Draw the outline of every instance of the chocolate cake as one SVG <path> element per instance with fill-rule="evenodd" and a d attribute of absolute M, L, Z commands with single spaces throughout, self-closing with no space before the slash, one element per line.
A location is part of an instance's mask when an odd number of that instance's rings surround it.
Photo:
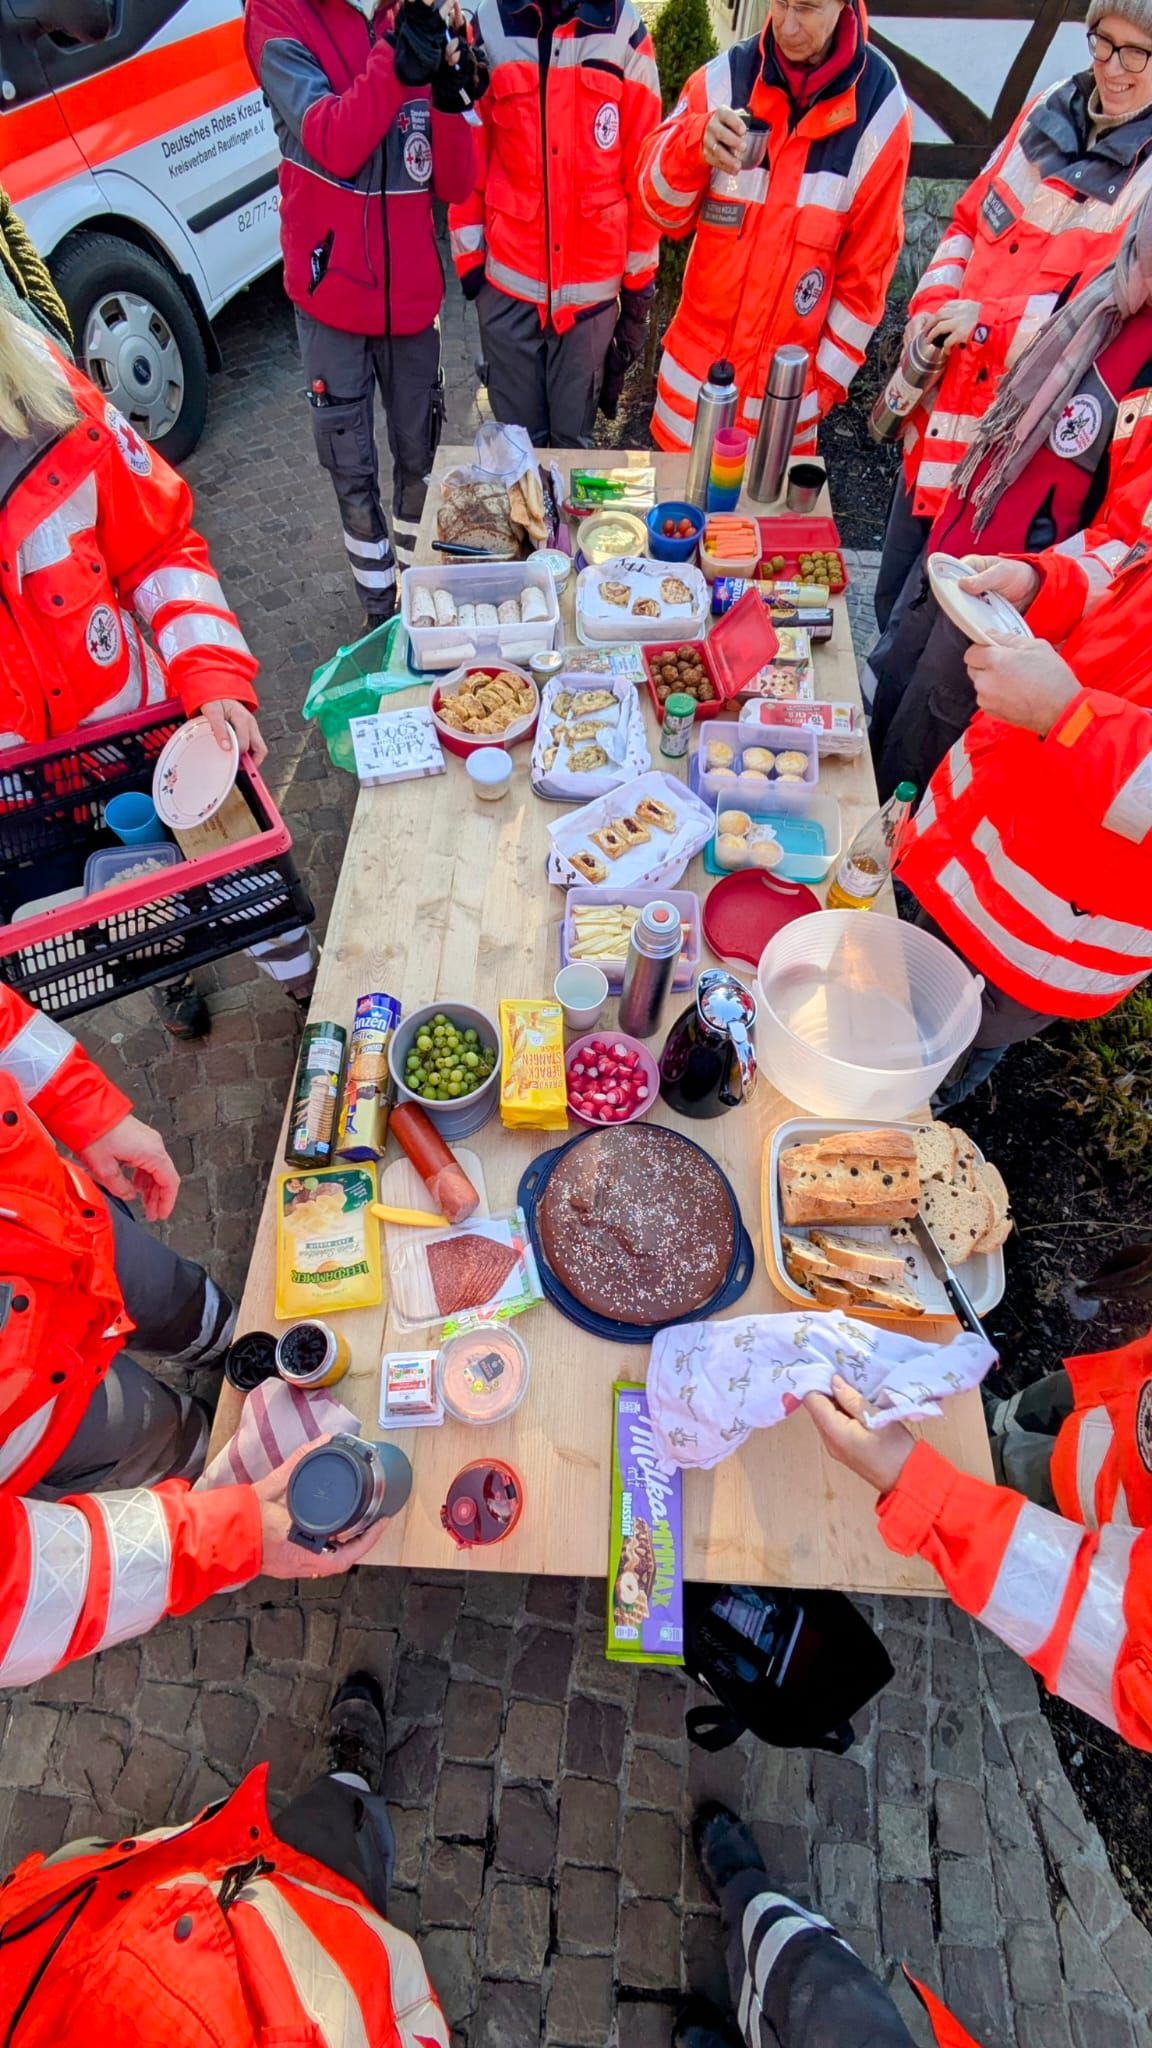
<path fill-rule="evenodd" d="M 642 1325 L 669 1322 L 692 1313 L 718 1292 L 726 1280 L 734 1253 L 736 1228 L 730 1194 L 718 1170 L 699 1149 L 668 1128 L 640 1123 L 592 1133 L 573 1147 L 551 1172 L 536 1214 L 540 1245 L 548 1268 L 582 1306 L 620 1323 Z"/>

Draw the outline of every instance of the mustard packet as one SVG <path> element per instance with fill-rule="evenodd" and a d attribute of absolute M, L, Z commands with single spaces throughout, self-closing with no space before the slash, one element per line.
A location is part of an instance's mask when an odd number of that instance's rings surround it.
<path fill-rule="evenodd" d="M 383 1300 L 380 1228 L 369 1207 L 377 1198 L 377 1177 L 374 1163 L 354 1167 L 305 1170 L 279 1175 L 277 1190 L 276 1316 L 282 1320 L 325 1315 L 334 1311 L 374 1306 Z"/>
<path fill-rule="evenodd" d="M 500 1107 L 502 1123 L 509 1129 L 526 1128 L 552 1130 L 567 1130 L 567 1094 L 562 1007 L 553 1000 L 504 1000 L 500 1001 L 499 1012 L 502 1054 Z"/>

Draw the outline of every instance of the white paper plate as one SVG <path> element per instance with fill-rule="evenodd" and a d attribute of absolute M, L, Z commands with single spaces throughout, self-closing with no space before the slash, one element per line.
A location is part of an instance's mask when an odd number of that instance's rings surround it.
<path fill-rule="evenodd" d="M 152 795 L 159 818 L 172 829 L 190 829 L 207 821 L 220 809 L 236 780 L 239 761 L 239 745 L 233 728 L 228 724 L 229 749 L 221 749 L 206 718 L 197 716 L 178 728 L 166 744 L 155 766 Z"/>
<path fill-rule="evenodd" d="M 936 552 L 928 557 L 927 568 L 931 589 L 944 613 L 976 645 L 993 645 L 992 634 L 1004 634 L 1027 640 L 1035 637 L 1023 616 L 1011 603 L 997 593 L 972 594 L 959 589 L 960 580 L 969 578 L 974 573 L 970 565 L 945 553 Z"/>

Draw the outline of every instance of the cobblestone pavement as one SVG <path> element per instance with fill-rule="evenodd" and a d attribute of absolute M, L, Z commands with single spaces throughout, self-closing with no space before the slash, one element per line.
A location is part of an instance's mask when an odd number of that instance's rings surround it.
<path fill-rule="evenodd" d="M 608 1665 L 600 1653 L 604 1587 L 567 1581 L 363 1572 L 343 1583 L 257 1584 L 0 1704 L 0 1863 L 86 1832 L 119 1834 L 191 1813 L 264 1758 L 278 1799 L 307 1782 L 334 1673 L 368 1663 L 388 1686 L 399 1859 L 394 1917 L 417 1933 L 459 2041 L 471 2048 L 527 2048 L 538 2039 L 579 2048 L 664 2048 L 675 1998 L 686 1983 L 718 1989 L 718 1924 L 696 1881 L 683 1830 L 694 1801 L 715 1792 L 752 1817 L 773 1879 L 830 1915 L 889 1976 L 900 1958 L 944 1993 L 985 2048 L 1127 2048 L 1150 2041 L 1152 1942 L 1130 1913 L 1063 1774 L 1026 1668 L 943 1602 L 872 1603 L 897 1672 L 845 1759 L 745 1745 L 714 1760 L 688 1750 L 682 1731 L 689 1690 L 679 1676 Z M 357 624 L 325 482 L 314 468 L 288 316 L 270 280 L 225 320 L 226 374 L 215 381 L 210 431 L 189 469 L 218 565 L 262 662 L 271 782 L 288 818 L 324 924 L 353 795 L 297 716 L 310 668 Z M 185 1177 L 176 1234 L 238 1288 L 294 1053 L 293 1024 L 276 993 L 239 959 L 215 973 L 214 1034 L 204 1047 L 171 1048 L 142 996 L 86 1019 L 84 1039 L 167 1135 Z M 451 433 L 471 435 L 473 330 L 455 299 L 446 320 Z M 925 2034 L 899 1981 L 893 1988 L 919 2040 Z M 863 618 L 869 562 L 860 558 L 857 604 Z"/>

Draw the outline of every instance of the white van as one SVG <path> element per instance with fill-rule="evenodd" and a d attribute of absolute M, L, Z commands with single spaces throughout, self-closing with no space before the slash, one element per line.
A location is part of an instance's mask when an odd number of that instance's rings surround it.
<path fill-rule="evenodd" d="M 209 372 L 221 364 L 210 322 L 225 303 L 279 259 L 277 147 L 270 116 L 243 54 L 241 0 L 0 0 L 0 181 L 50 265 L 71 318 L 80 358 L 93 380 L 145 436 L 176 462 L 194 447 L 206 423 Z"/>

